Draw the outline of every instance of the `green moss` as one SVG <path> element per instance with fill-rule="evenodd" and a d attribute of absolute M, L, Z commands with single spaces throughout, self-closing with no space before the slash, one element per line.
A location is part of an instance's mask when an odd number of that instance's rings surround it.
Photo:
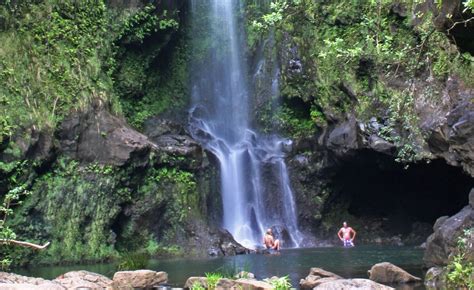
<path fill-rule="evenodd" d="M 112 55 L 111 36 L 109 25 L 112 21 L 103 1 L 83 1 L 75 3 L 51 0 L 25 4 L 8 3 L 1 12 L 1 17 L 7 19 L 3 28 L 0 32 L 0 43 L 9 45 L 0 45 L 0 92 L 1 98 L 0 103 L 1 121 L 0 138 L 10 136 L 14 130 L 24 127 L 54 128 L 58 121 L 73 108 L 84 108 L 93 98 L 112 102 L 113 98 L 109 93 L 112 83 L 109 67 Z"/>

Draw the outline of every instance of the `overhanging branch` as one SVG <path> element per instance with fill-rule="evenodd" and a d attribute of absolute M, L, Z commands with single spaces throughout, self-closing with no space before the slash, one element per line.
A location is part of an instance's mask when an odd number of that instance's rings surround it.
<path fill-rule="evenodd" d="M 4 239 L 0 239 L 0 245 L 11 244 L 12 244 L 24 247 L 28 247 L 39 250 L 42 250 L 49 246 L 50 242 L 45 243 L 44 245 L 40 245 L 28 242 L 15 240 Z"/>

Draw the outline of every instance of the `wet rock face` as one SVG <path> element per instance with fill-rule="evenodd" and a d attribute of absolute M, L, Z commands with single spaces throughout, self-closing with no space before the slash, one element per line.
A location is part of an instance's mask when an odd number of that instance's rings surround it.
<path fill-rule="evenodd" d="M 132 161 L 143 166 L 148 160 L 149 153 L 153 151 L 158 154 L 162 162 L 188 169 L 197 169 L 201 167 L 203 160 L 203 151 L 200 145 L 189 136 L 180 124 L 164 119 L 153 119 L 148 121 L 145 126 L 145 134 L 140 133 L 127 125 L 123 119 L 114 116 L 105 110 L 98 108 L 88 112 L 76 113 L 64 121 L 58 134 L 60 145 L 60 151 L 74 159 L 78 159 L 85 163 L 94 162 L 119 166 L 128 164 Z"/>
<path fill-rule="evenodd" d="M 441 109 L 430 109 L 431 106 L 420 106 L 420 113 L 422 117 L 421 126 L 423 130 L 429 133 L 426 141 L 431 152 L 436 156 L 443 158 L 450 164 L 454 166 L 461 166 L 469 175 L 474 176 L 474 105 L 472 98 L 474 94 L 474 90 L 465 88 L 456 78 L 449 78 L 446 83 L 446 87 L 443 94 L 443 103 L 447 103 L 447 106 L 440 106 Z"/>
<path fill-rule="evenodd" d="M 137 160 L 140 163 L 145 163 L 148 155 L 152 148 L 156 147 L 146 136 L 136 131 L 128 126 L 125 121 L 98 107 L 87 112 L 76 113 L 62 123 L 58 135 L 60 142 L 60 151 L 71 158 L 80 160 L 87 163 L 92 162 L 121 166 L 129 162 L 132 158 Z"/>
<path fill-rule="evenodd" d="M 218 256 L 232 256 L 237 255 L 246 254 L 250 253 L 250 250 L 239 244 L 227 230 L 220 229 L 210 232 L 211 236 L 211 245 L 210 249 L 214 249 Z"/>
<path fill-rule="evenodd" d="M 185 166 L 191 169 L 196 169 L 201 166 L 203 159 L 203 151 L 199 143 L 197 142 L 188 135 L 183 125 L 170 120 L 158 118 L 152 118 L 145 122 L 144 130 L 144 134 L 148 136 L 151 141 L 159 148 L 159 151 L 169 156 L 180 156 Z M 192 161 L 193 162 L 187 162 L 185 161 Z"/>
<path fill-rule="evenodd" d="M 426 248 L 424 256 L 424 262 L 429 267 L 446 265 L 451 254 L 456 252 L 457 242 L 458 237 L 462 235 L 464 230 L 474 227 L 474 209 L 472 206 L 468 205 L 461 210 L 460 212 L 450 218 L 442 217 L 435 223 L 434 232 L 428 239 L 426 243 Z M 466 256 L 469 261 L 474 261 L 474 248 L 470 247 Z M 472 234 L 470 243 L 474 243 L 474 237 Z"/>

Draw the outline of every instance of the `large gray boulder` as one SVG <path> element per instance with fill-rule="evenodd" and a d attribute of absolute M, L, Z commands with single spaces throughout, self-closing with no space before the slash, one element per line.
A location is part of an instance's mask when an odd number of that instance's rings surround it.
<path fill-rule="evenodd" d="M 62 286 L 67 289 L 85 288 L 92 289 L 114 289 L 112 280 L 102 275 L 95 273 L 87 271 L 82 270 L 80 271 L 74 271 L 68 272 L 60 276 L 52 281 Z"/>
<path fill-rule="evenodd" d="M 168 274 L 165 272 L 159 272 L 148 270 L 137 270 L 135 271 L 120 271 L 115 273 L 113 277 L 114 287 L 121 289 L 127 289 L 144 288 L 146 289 L 155 287 L 163 283 L 166 283 L 168 279 Z"/>
<path fill-rule="evenodd" d="M 457 243 L 457 239 L 462 235 L 464 230 L 474 227 L 474 208 L 468 205 L 455 215 L 451 217 L 447 218 L 438 219 L 434 227 L 434 233 L 428 237 L 426 244 L 426 249 L 424 255 L 424 262 L 428 267 L 443 266 L 447 264 L 449 256 L 456 251 Z M 470 261 L 474 261 L 474 248 L 470 247 L 466 256 Z"/>
<path fill-rule="evenodd" d="M 397 266 L 387 262 L 382 262 L 384 263 L 379 263 L 374 265 L 368 272 L 370 280 L 381 283 L 387 283 L 391 284 L 396 283 L 400 283 L 417 282 L 421 281 L 421 278 L 416 277 L 410 274 L 401 268 Z"/>

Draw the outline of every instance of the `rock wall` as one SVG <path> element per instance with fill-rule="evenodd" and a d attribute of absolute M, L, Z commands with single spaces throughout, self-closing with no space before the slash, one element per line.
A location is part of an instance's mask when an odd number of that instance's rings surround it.
<path fill-rule="evenodd" d="M 307 3 L 293 6 L 281 14 L 282 19 L 252 50 L 256 84 L 255 97 L 256 122 L 262 131 L 283 134 L 293 140 L 293 150 L 288 155 L 288 165 L 297 202 L 301 227 L 312 232 L 321 239 L 329 239 L 336 243 L 335 233 L 344 219 L 349 219 L 361 232 L 360 239 L 365 242 L 399 244 L 421 244 L 431 232 L 430 225 L 447 210 L 451 216 L 467 203 L 467 194 L 473 185 L 474 169 L 473 86 L 468 75 L 473 73 L 469 64 L 463 72 L 449 68 L 441 74 L 436 73 L 436 60 L 429 57 L 453 49 L 449 42 L 457 43 L 446 30 L 453 20 L 446 17 L 452 10 L 457 19 L 461 16 L 461 2 L 445 0 L 440 8 L 430 2 L 413 6 L 403 0 L 376 8 L 366 4 L 340 10 L 330 3 Z M 355 51 L 360 43 L 352 39 L 357 32 L 367 28 L 361 18 L 362 13 L 366 18 L 383 19 L 387 24 L 386 36 L 396 42 L 398 36 L 414 50 L 426 47 L 415 56 L 425 64 L 411 69 L 410 54 L 397 47 L 402 60 L 392 68 L 386 59 L 381 61 L 379 51 L 371 51 L 369 47 L 361 48 L 364 52 L 359 54 Z M 435 200 L 441 204 L 450 204 L 443 209 L 433 205 L 434 219 L 430 213 L 405 221 L 402 216 L 410 216 L 410 197 L 405 192 L 420 200 Z M 410 186 L 417 178 L 429 181 L 429 175 L 422 176 L 423 170 L 436 179 L 449 175 L 452 182 L 451 188 L 437 186 L 422 188 Z M 350 201 L 358 189 L 350 188 L 365 182 L 368 193 L 377 187 L 373 195 L 366 194 L 361 187 L 359 209 Z M 380 212 L 390 207 L 384 203 L 404 203 L 408 204 L 391 211 Z M 277 64 L 278 92 L 271 91 Z M 460 47 L 462 51 L 469 51 L 464 45 L 470 42 L 464 39 Z M 256 12 L 251 12 L 251 16 L 265 25 Z M 351 43 L 350 52 L 345 50 L 344 42 Z M 359 37 L 370 37 L 370 30 Z M 436 34 L 435 28 L 448 35 Z M 391 175 L 396 182 L 384 177 Z M 375 9 L 380 9 L 378 14 L 372 14 Z M 462 29 L 469 30 L 470 24 Z M 417 38 L 423 33 L 424 39 Z M 252 23 L 249 30 L 252 36 Z"/>

